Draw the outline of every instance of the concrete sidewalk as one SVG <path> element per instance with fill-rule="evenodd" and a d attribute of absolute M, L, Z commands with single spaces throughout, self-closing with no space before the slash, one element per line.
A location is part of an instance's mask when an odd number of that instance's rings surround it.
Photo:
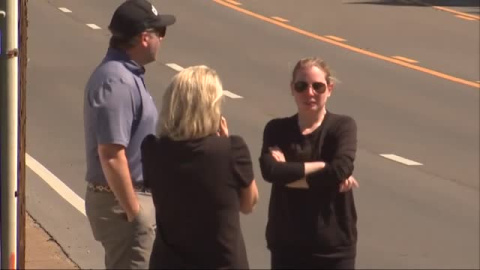
<path fill-rule="evenodd" d="M 73 261 L 71 261 L 55 240 L 34 220 L 27 213 L 26 222 L 26 240 L 25 269 L 80 269 Z"/>

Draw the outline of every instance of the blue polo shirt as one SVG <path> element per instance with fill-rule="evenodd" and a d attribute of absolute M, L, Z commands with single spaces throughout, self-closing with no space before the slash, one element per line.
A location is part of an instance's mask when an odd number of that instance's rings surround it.
<path fill-rule="evenodd" d="M 86 174 L 86 180 L 91 183 L 102 184 L 107 184 L 99 159 L 98 150 L 98 144 L 116 144 L 124 146 L 133 183 L 143 182 L 140 147 L 142 142 L 147 135 L 155 133 L 158 115 L 157 109 L 151 96 L 145 87 L 144 78 L 145 69 L 129 58 L 125 51 L 109 48 L 105 57 L 98 67 L 94 70 L 85 88 L 84 105 L 84 125 L 87 169 Z"/>

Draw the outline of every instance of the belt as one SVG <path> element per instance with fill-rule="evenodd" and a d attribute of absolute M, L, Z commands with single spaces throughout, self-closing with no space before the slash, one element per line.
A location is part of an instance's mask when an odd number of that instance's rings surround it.
<path fill-rule="evenodd" d="M 104 192 L 113 193 L 112 189 L 107 185 L 101 184 L 88 183 L 87 188 L 87 189 L 91 190 L 95 192 Z M 133 187 L 134 191 L 139 192 L 145 192 L 150 193 L 150 189 L 145 187 L 143 184 L 134 184 Z"/>

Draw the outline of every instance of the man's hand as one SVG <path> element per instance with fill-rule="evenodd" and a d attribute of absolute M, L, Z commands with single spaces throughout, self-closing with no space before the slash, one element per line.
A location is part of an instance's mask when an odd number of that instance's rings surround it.
<path fill-rule="evenodd" d="M 340 185 L 339 191 L 342 192 L 346 192 L 350 190 L 354 187 L 359 187 L 359 185 L 355 178 L 352 176 L 350 176 L 350 177 L 343 181 Z"/>
<path fill-rule="evenodd" d="M 133 208 L 129 209 L 129 211 L 126 211 L 127 217 L 128 222 L 132 222 L 138 215 L 140 211 L 140 206 L 137 199 L 137 203 L 135 204 L 134 204 Z"/>

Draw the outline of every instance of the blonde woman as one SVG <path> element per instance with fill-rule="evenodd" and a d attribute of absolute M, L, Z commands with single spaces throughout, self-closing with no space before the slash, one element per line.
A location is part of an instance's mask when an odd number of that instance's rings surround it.
<path fill-rule="evenodd" d="M 352 189 L 359 185 L 352 176 L 357 145 L 357 129 L 355 121 L 351 117 L 327 111 L 326 105 L 333 91 L 334 85 L 329 68 L 323 60 L 313 57 L 299 60 L 293 71 L 290 88 L 298 110 L 293 116 L 272 120 L 265 126 L 260 164 L 263 178 L 272 184 L 266 237 L 271 254 L 272 269 L 353 269 L 355 265 L 357 234 L 357 217 Z"/>
<path fill-rule="evenodd" d="M 258 198 L 258 192 L 254 177 L 249 150 L 244 140 L 238 136 L 229 136 L 227 122 L 221 115 L 222 85 L 216 71 L 205 66 L 195 66 L 184 69 L 173 78 L 164 95 L 158 130 L 158 136 L 150 135 L 146 137 L 142 145 L 142 159 L 145 181 L 151 189 L 156 211 L 157 233 L 150 261 L 150 269 L 195 268 L 228 268 L 247 269 L 248 263 L 242 233 L 240 228 L 239 211 L 246 214 L 251 212 Z"/>

